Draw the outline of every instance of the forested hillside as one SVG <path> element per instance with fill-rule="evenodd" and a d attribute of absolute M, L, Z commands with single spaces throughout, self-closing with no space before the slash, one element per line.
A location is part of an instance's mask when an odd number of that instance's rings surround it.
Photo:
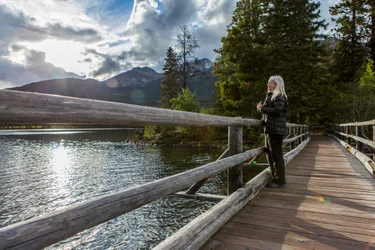
<path fill-rule="evenodd" d="M 281 75 L 284 79 L 289 102 L 288 121 L 297 123 L 320 124 L 335 122 L 355 121 L 375 119 L 375 87 L 373 62 L 375 55 L 374 1 L 362 0 L 342 1 L 329 9 L 336 21 L 336 26 L 334 30 L 330 31 L 325 30 L 326 22 L 320 20 L 319 5 L 316 1 L 284 1 L 242 0 L 237 3 L 237 7 L 233 14 L 232 21 L 227 30 L 227 35 L 222 38 L 222 47 L 216 50 L 219 57 L 215 62 L 214 73 L 218 78 L 217 85 L 219 96 L 217 106 L 217 113 L 233 116 L 258 117 L 256 110 L 256 103 L 264 99 L 268 78 L 272 75 Z M 332 39 L 327 39 L 326 34 L 330 34 L 334 36 L 336 46 L 330 47 Z"/>

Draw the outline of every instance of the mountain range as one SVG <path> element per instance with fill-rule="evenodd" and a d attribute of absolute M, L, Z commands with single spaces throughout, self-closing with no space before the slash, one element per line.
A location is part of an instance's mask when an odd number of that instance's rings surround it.
<path fill-rule="evenodd" d="M 86 98 L 126 103 L 149 106 L 158 107 L 160 98 L 160 88 L 163 75 L 148 67 L 135 67 L 135 68 L 117 75 L 104 81 L 98 81 L 94 79 L 85 79 L 69 78 L 46 80 L 32 83 L 19 87 L 11 88 L 11 90 L 15 90 L 42 93 L 52 94 L 82 98 Z M 212 74 L 213 62 L 205 58 L 193 62 L 195 69 L 199 70 L 200 74 L 191 78 L 189 85 L 190 90 L 196 93 L 198 99 L 203 107 L 209 107 L 213 106 L 215 89 L 214 86 L 215 78 Z"/>

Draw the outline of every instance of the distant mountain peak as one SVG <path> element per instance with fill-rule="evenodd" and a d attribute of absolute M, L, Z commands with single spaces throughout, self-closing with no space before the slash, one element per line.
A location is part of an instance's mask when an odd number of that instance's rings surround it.
<path fill-rule="evenodd" d="M 148 67 L 134 67 L 132 69 L 115 76 L 109 79 L 104 82 L 107 86 L 112 88 L 123 87 L 142 87 L 148 83 L 152 81 L 163 77 L 163 74 L 157 72 L 153 69 Z"/>
<path fill-rule="evenodd" d="M 212 61 L 206 58 L 202 58 L 204 59 L 199 59 L 192 62 L 193 66 L 197 69 L 203 71 L 210 71 L 212 68 L 214 64 Z"/>

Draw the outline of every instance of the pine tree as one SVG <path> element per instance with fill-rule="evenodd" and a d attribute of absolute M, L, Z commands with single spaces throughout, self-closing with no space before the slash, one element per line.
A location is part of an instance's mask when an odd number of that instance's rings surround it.
<path fill-rule="evenodd" d="M 366 50 L 364 45 L 367 39 L 368 11 L 365 5 L 366 0 L 344 0 L 330 8 L 331 15 L 333 15 L 336 22 L 335 33 L 335 37 L 339 40 L 333 52 L 330 68 L 330 72 L 332 76 L 334 85 L 341 89 L 341 94 L 339 100 L 337 101 L 339 105 L 338 113 L 341 114 L 341 120 L 354 121 L 356 116 L 355 113 L 355 105 L 358 85 L 357 82 L 356 75 L 359 70 L 366 61 Z"/>
<path fill-rule="evenodd" d="M 218 77 L 219 99 L 218 105 L 222 111 L 230 114 L 255 117 L 256 113 L 255 107 L 257 102 L 263 99 L 266 91 L 266 85 L 268 78 L 272 75 L 281 75 L 284 79 L 290 104 L 288 112 L 289 116 L 289 121 L 302 123 L 322 119 L 318 112 L 325 112 L 318 109 L 316 104 L 317 100 L 324 100 L 325 89 L 327 88 L 327 75 L 322 63 L 324 48 L 320 41 L 324 38 L 318 32 L 326 26 L 325 21 L 319 21 L 320 15 L 319 8 L 321 4 L 306 0 L 293 1 L 275 0 L 242 0 L 237 3 L 237 7 L 233 14 L 232 22 L 228 29 L 228 35 L 222 39 L 222 48 L 216 51 L 219 55 L 215 67 L 215 73 Z M 315 93 L 319 96 L 316 100 Z"/>
<path fill-rule="evenodd" d="M 180 62 L 180 72 L 182 84 L 182 88 L 186 89 L 188 87 L 188 83 L 191 72 L 191 66 L 188 60 L 193 54 L 195 50 L 195 49 L 199 48 L 198 41 L 194 35 L 192 35 L 186 25 L 185 25 L 181 27 L 181 29 L 182 33 L 177 36 L 177 44 L 176 46 L 178 50 L 178 55 Z"/>
<path fill-rule="evenodd" d="M 164 76 L 161 84 L 161 88 L 160 107 L 170 109 L 171 105 L 170 100 L 177 97 L 181 87 L 180 86 L 178 76 L 179 69 L 177 55 L 174 50 L 170 47 L 169 48 L 166 54 L 165 63 L 163 68 L 164 74 Z"/>
<path fill-rule="evenodd" d="M 344 0 L 330 8 L 330 12 L 336 22 L 335 32 L 335 36 L 338 40 L 338 43 L 333 53 L 332 72 L 336 82 L 353 92 L 353 84 L 357 70 L 362 66 L 365 61 L 366 52 L 363 44 L 366 40 L 366 15 L 367 11 L 364 5 L 365 0 Z"/>
<path fill-rule="evenodd" d="M 375 61 L 375 0 L 367 0 L 366 2 L 366 6 L 368 10 L 368 14 L 367 21 L 368 19 L 367 28 L 367 33 L 369 34 L 368 45 L 370 53 L 370 58 L 371 56 L 372 61 Z"/>
<path fill-rule="evenodd" d="M 290 121 L 299 123 L 314 122 L 321 122 L 319 121 L 312 121 L 311 117 L 316 115 L 319 110 L 316 105 L 317 99 L 324 100 L 321 95 L 322 91 L 327 85 L 326 77 L 322 63 L 324 48 L 322 44 L 323 36 L 318 32 L 326 27 L 325 22 L 320 20 L 320 4 L 313 1 L 305 0 L 294 1 L 270 0 L 268 6 L 269 10 L 265 23 L 265 30 L 269 44 L 267 70 L 271 75 L 276 74 L 281 75 L 284 79 L 288 96 L 288 100 L 290 104 L 288 112 Z"/>
<path fill-rule="evenodd" d="M 227 36 L 222 38 L 222 47 L 214 51 L 219 55 L 215 63 L 213 73 L 219 79 L 216 83 L 218 90 L 218 96 L 217 107 L 220 113 L 230 116 L 243 116 L 252 117 L 256 112 L 255 106 L 257 102 L 264 97 L 265 82 L 265 66 L 267 62 L 264 51 L 264 46 L 266 42 L 264 38 L 262 26 L 264 22 L 263 20 L 265 13 L 263 1 L 257 0 L 242 0 L 237 2 L 237 5 L 232 17 L 232 21 L 227 30 Z"/>

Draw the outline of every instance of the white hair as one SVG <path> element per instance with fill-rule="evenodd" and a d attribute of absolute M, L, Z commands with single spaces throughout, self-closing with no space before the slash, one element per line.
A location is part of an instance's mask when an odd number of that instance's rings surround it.
<path fill-rule="evenodd" d="M 273 94 L 271 98 L 271 100 L 274 100 L 277 96 L 282 95 L 280 96 L 285 96 L 286 100 L 287 98 L 287 96 L 285 91 L 284 82 L 283 78 L 280 76 L 274 75 L 276 76 L 271 76 L 268 81 L 268 82 L 272 81 L 276 83 L 276 87 L 273 92 Z"/>

